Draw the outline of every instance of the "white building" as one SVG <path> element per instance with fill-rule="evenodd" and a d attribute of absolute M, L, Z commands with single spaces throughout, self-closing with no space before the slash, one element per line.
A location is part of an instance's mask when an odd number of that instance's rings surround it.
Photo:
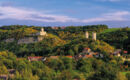
<path fill-rule="evenodd" d="M 85 34 L 85 36 L 88 40 L 89 36 L 88 30 Z"/>
<path fill-rule="evenodd" d="M 93 32 L 92 35 L 92 39 L 95 40 L 96 40 L 96 32 Z"/>

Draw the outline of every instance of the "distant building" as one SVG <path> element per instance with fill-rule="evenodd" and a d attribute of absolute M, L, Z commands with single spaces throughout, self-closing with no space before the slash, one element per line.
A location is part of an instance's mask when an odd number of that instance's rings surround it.
<path fill-rule="evenodd" d="M 96 37 L 96 32 L 92 32 L 92 39 L 95 40 L 96 40 L 97 36 Z M 88 39 L 89 37 L 89 32 L 87 30 L 85 33 L 85 38 Z"/>
<path fill-rule="evenodd" d="M 73 56 L 64 56 L 68 58 L 73 58 Z"/>
<path fill-rule="evenodd" d="M 51 27 L 51 28 L 56 30 L 60 28 L 57 27 Z"/>
<path fill-rule="evenodd" d="M 121 57 L 119 56 L 121 56 L 121 52 L 122 50 L 121 49 L 117 49 L 113 54 L 115 56 Z"/>
<path fill-rule="evenodd" d="M 45 59 L 41 56 L 37 56 L 33 57 L 31 56 L 27 58 L 29 59 L 27 60 L 32 61 L 43 61 Z"/>
<path fill-rule="evenodd" d="M 88 53 L 92 50 L 89 48 L 83 48 L 85 49 L 81 52 L 86 53 Z"/>
<path fill-rule="evenodd" d="M 8 80 L 8 75 L 0 75 L 0 80 Z"/>
<path fill-rule="evenodd" d="M 65 29 L 67 27 L 63 26 L 62 25 L 61 29 Z"/>
<path fill-rule="evenodd" d="M 85 36 L 88 40 L 89 36 L 88 30 L 85 34 Z"/>
<path fill-rule="evenodd" d="M 22 43 L 26 44 L 38 42 L 43 40 L 46 35 L 47 37 L 47 33 L 48 32 L 44 31 L 44 28 L 41 28 L 41 31 L 35 34 L 31 34 L 30 37 L 25 37 L 18 40 L 18 44 L 24 44 Z M 16 40 L 14 38 L 10 38 L 3 41 L 8 42 L 12 42 Z"/>
<path fill-rule="evenodd" d="M 16 70 L 14 69 L 8 69 L 9 74 L 9 78 L 13 78 L 15 75 Z"/>
<path fill-rule="evenodd" d="M 41 31 L 35 34 L 38 36 L 47 36 L 46 30 L 45 32 L 43 27 L 42 29 L 41 27 Z"/>
<path fill-rule="evenodd" d="M 96 40 L 96 32 L 93 32 L 92 35 L 92 39 L 95 40 Z"/>
<path fill-rule="evenodd" d="M 84 55 L 83 58 L 92 58 L 94 56 L 92 55 L 88 54 L 90 55 Z"/>

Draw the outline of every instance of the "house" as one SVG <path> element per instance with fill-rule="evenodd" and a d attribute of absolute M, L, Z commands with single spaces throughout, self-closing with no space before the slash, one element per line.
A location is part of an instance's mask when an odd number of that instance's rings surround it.
<path fill-rule="evenodd" d="M 119 56 L 117 57 L 122 56 L 120 54 L 122 50 L 121 49 L 117 49 L 113 54 L 115 56 Z"/>
<path fill-rule="evenodd" d="M 84 48 L 83 53 L 88 53 L 92 50 L 90 48 Z"/>
<path fill-rule="evenodd" d="M 45 59 L 41 56 L 35 56 L 33 57 L 29 56 L 28 59 L 30 61 L 43 61 Z"/>
<path fill-rule="evenodd" d="M 10 79 L 11 78 L 13 78 L 16 71 L 15 69 L 8 69 Z"/>
<path fill-rule="evenodd" d="M 92 58 L 94 56 L 91 54 L 89 55 L 84 55 L 83 58 Z"/>
<path fill-rule="evenodd" d="M 61 29 L 65 29 L 67 27 L 63 26 L 62 25 Z"/>
<path fill-rule="evenodd" d="M 51 28 L 56 30 L 60 28 L 58 27 L 51 27 Z"/>
<path fill-rule="evenodd" d="M 0 80 L 8 80 L 8 75 L 0 75 Z"/>
<path fill-rule="evenodd" d="M 123 51 L 124 54 L 127 54 L 129 52 L 127 51 Z"/>
<path fill-rule="evenodd" d="M 73 58 L 73 56 L 64 56 L 68 58 Z"/>

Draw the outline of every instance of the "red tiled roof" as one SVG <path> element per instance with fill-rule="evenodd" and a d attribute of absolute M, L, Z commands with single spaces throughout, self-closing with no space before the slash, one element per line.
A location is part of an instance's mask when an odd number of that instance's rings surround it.
<path fill-rule="evenodd" d="M 67 56 L 65 57 L 71 58 L 74 56 Z"/>
<path fill-rule="evenodd" d="M 124 51 L 125 54 L 129 52 L 128 51 Z"/>
<path fill-rule="evenodd" d="M 28 57 L 28 60 L 31 61 L 41 61 L 43 57 L 39 56 L 31 57 L 32 56 Z"/>
<path fill-rule="evenodd" d="M 90 58 L 94 57 L 92 56 L 94 55 L 85 55 L 85 57 Z"/>

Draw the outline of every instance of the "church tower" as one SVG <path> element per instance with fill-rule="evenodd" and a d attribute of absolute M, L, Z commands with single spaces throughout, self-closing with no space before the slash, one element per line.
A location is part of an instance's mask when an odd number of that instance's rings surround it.
<path fill-rule="evenodd" d="M 85 34 L 85 38 L 87 38 L 88 40 L 89 36 L 88 30 Z"/>
<path fill-rule="evenodd" d="M 41 41 L 45 38 L 43 37 L 48 35 L 47 34 L 44 30 L 44 28 L 41 28 L 41 30 L 38 35 L 38 41 Z"/>
<path fill-rule="evenodd" d="M 92 35 L 92 39 L 95 40 L 96 40 L 96 32 L 93 32 Z"/>
<path fill-rule="evenodd" d="M 44 30 L 44 28 L 41 28 L 40 35 L 41 36 L 46 36 L 47 34 Z"/>

